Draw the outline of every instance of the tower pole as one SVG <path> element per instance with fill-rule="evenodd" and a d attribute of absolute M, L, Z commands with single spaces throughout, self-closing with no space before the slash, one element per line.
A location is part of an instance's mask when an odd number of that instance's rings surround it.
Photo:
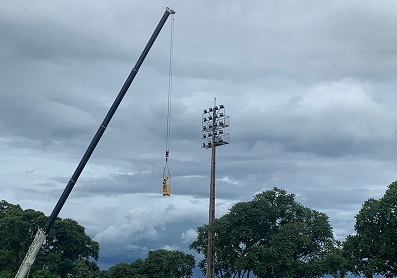
<path fill-rule="evenodd" d="M 210 189 L 209 212 L 209 224 L 207 254 L 207 265 L 206 278 L 213 278 L 215 269 L 214 250 L 213 245 L 214 240 L 213 225 L 215 221 L 215 175 L 216 155 L 215 138 L 216 138 L 215 134 L 216 126 L 216 109 L 215 111 L 216 103 L 216 97 L 214 100 L 214 105 L 212 119 L 212 134 L 211 147 L 212 151 L 211 160 L 211 168 Z"/>
<path fill-rule="evenodd" d="M 216 172 L 215 168 L 216 164 L 216 147 L 229 144 L 230 142 L 229 137 L 229 133 L 226 132 L 226 128 L 230 126 L 230 119 L 225 113 L 225 109 L 224 105 L 216 106 L 216 97 L 214 100 L 214 106 L 204 110 L 202 117 L 202 148 L 211 149 L 211 165 L 209 201 L 209 219 L 207 241 L 207 253 L 206 278 L 215 278 L 215 261 L 216 254 L 214 246 L 215 238 L 214 228 L 215 218 L 215 192 Z"/>

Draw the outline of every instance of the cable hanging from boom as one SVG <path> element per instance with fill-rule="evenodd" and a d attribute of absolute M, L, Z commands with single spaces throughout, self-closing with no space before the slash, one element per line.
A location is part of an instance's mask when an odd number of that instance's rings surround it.
<path fill-rule="evenodd" d="M 171 105 L 172 105 L 171 101 L 173 86 L 173 52 L 174 30 L 174 17 L 172 13 L 171 18 L 171 29 L 170 40 L 169 61 L 169 65 L 168 88 L 167 111 L 166 133 L 165 154 L 165 164 L 163 172 L 162 191 L 163 196 L 170 196 L 170 173 L 168 165 L 168 160 L 169 156 L 171 128 L 171 113 L 172 109 Z"/>
<path fill-rule="evenodd" d="M 167 7 L 161 19 L 145 47 L 143 51 L 116 98 L 94 136 L 92 140 L 69 181 L 68 181 L 67 185 L 50 216 L 47 220 L 43 228 L 39 228 L 25 256 L 15 277 L 16 278 L 26 278 L 34 261 L 53 225 L 62 208 L 78 180 L 78 179 L 85 167 L 111 120 L 133 81 L 150 50 L 163 27 L 169 16 L 175 14 L 175 11 Z"/>

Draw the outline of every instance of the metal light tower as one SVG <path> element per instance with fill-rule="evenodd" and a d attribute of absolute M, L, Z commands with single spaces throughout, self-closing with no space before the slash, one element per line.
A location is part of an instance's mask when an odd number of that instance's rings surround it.
<path fill-rule="evenodd" d="M 230 126 L 230 117 L 225 114 L 225 107 L 222 105 L 216 106 L 216 100 L 215 98 L 213 108 L 205 109 L 202 118 L 202 146 L 203 148 L 212 150 L 211 163 L 210 195 L 209 206 L 209 225 L 208 238 L 207 261 L 206 278 L 213 278 L 215 274 L 214 255 L 213 243 L 214 239 L 214 235 L 212 229 L 213 224 L 215 220 L 215 177 L 216 147 L 231 143 L 230 142 L 230 137 L 229 133 L 225 132 L 225 129 Z"/>

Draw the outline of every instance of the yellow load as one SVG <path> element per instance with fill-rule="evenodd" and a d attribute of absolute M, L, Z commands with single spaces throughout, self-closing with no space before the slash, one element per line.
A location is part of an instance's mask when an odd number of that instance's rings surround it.
<path fill-rule="evenodd" d="M 163 176 L 162 189 L 162 195 L 165 196 L 170 196 L 170 176 Z"/>

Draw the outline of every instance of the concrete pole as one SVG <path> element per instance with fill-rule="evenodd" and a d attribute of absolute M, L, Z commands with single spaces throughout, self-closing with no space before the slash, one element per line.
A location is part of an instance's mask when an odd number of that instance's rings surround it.
<path fill-rule="evenodd" d="M 216 98 L 214 102 L 212 125 L 212 141 L 211 148 L 212 146 L 211 165 L 210 191 L 209 210 L 209 225 L 207 255 L 207 261 L 206 278 L 214 278 L 215 272 L 215 265 L 214 250 L 213 246 L 214 242 L 214 234 L 212 230 L 213 225 L 215 221 L 215 168 L 216 156 L 215 137 L 216 125 L 215 127 L 216 121 L 216 108 L 215 110 Z"/>

